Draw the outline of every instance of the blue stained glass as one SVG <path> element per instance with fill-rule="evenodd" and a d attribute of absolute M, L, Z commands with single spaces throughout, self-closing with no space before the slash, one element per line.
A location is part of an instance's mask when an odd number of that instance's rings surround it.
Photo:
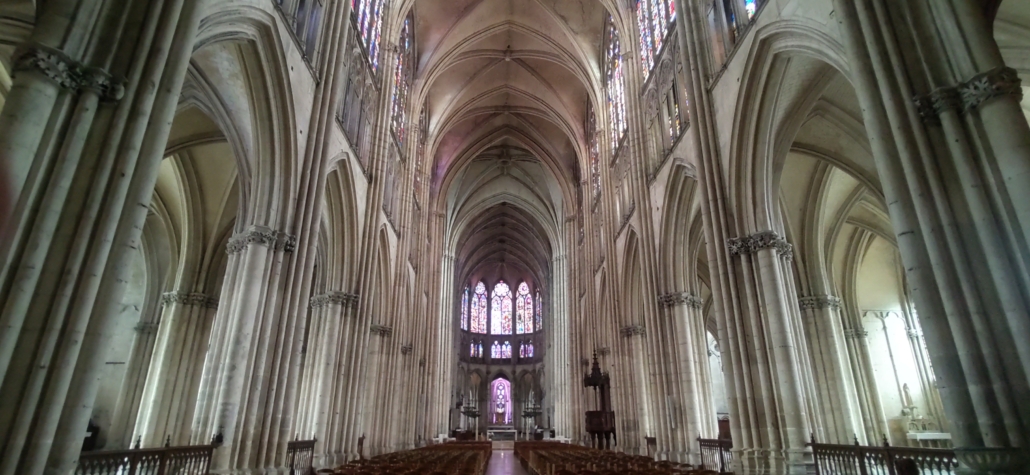
<path fill-rule="evenodd" d="M 529 290 L 529 286 L 524 282 L 518 286 L 518 294 L 516 297 L 516 334 L 533 333 L 533 310 L 532 297 Z"/>
<path fill-rule="evenodd" d="M 756 13 L 757 9 L 756 0 L 745 0 L 745 7 L 749 20 L 753 18 Z"/>
<path fill-rule="evenodd" d="M 611 21 L 610 15 L 608 21 L 608 44 L 606 50 L 606 59 L 605 75 L 608 106 L 612 151 L 615 152 L 626 130 L 626 116 L 624 82 L 622 59 L 618 33 Z"/>
<path fill-rule="evenodd" d="M 470 291 L 468 287 L 465 287 L 461 303 L 461 330 L 468 330 L 469 322 L 469 299 Z"/>
<path fill-rule="evenodd" d="M 539 332 L 542 330 L 542 301 L 539 290 L 536 293 L 536 297 L 535 326 L 535 330 Z"/>
<path fill-rule="evenodd" d="M 508 335 L 512 334 L 512 293 L 508 285 L 502 281 L 496 284 L 492 295 L 491 310 L 491 334 L 498 335 Z"/>
<path fill-rule="evenodd" d="M 475 333 L 484 334 L 487 332 L 487 292 L 484 282 L 479 282 L 476 287 L 471 306 L 471 332 Z"/>
<path fill-rule="evenodd" d="M 369 60 L 373 70 L 376 71 L 378 67 L 378 53 L 381 29 L 382 27 L 382 15 L 385 9 L 385 0 L 353 0 L 352 4 L 355 14 L 356 26 L 360 36 L 362 45 L 368 54 Z"/>

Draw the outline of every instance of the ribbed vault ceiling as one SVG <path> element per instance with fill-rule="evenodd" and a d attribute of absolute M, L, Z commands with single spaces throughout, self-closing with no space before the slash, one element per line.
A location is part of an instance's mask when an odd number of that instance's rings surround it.
<path fill-rule="evenodd" d="M 430 133 L 428 139 L 435 206 L 448 217 L 447 238 L 458 262 L 458 279 L 527 279 L 545 284 L 554 250 L 560 243 L 562 220 L 576 213 L 575 199 L 584 168 L 585 130 L 588 102 L 595 101 L 599 78 L 598 57 L 606 8 L 599 0 L 418 0 L 415 4 L 417 42 L 420 54 L 416 98 L 428 105 Z"/>

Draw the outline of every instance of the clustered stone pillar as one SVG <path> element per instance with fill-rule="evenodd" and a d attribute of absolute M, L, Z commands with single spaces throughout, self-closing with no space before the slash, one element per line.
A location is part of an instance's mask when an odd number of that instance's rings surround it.
<path fill-rule="evenodd" d="M 284 264 L 294 250 L 296 237 L 255 225 L 232 237 L 227 248 L 230 256 L 222 291 L 223 303 L 219 306 L 212 329 L 210 345 L 204 367 L 192 433 L 192 443 L 205 443 L 216 435 L 221 435 L 225 445 L 215 453 L 212 463 L 212 471 L 224 471 L 230 468 L 243 469 L 259 467 L 260 452 L 266 448 L 261 439 L 268 436 L 260 425 L 268 411 L 278 410 L 269 401 L 274 380 L 270 358 L 277 352 L 276 343 L 286 324 L 286 317 L 280 310 L 284 280 L 281 275 Z"/>
<path fill-rule="evenodd" d="M 734 450 L 738 452 L 743 473 L 805 473 L 805 446 L 812 424 L 810 417 L 813 395 L 809 387 L 811 374 L 807 359 L 806 344 L 795 302 L 790 263 L 793 248 L 781 237 L 771 230 L 726 241 L 731 265 L 726 271 L 735 286 L 721 289 L 725 315 L 719 322 L 719 342 L 727 369 L 731 417 L 737 423 L 732 425 Z"/>
<path fill-rule="evenodd" d="M 138 415 L 133 440 L 139 437 L 142 447 L 156 447 L 168 442 L 174 445 L 185 445 L 189 443 L 198 387 L 210 336 L 211 326 L 219 301 L 202 293 L 174 291 L 161 295 L 164 310 Z"/>
<path fill-rule="evenodd" d="M 879 0 L 834 1 L 863 115 L 901 255 L 922 325 L 956 450 L 963 473 L 1020 473 L 1030 462 L 1030 408 L 1021 401 L 1030 400 L 1030 298 L 1025 291 L 1030 285 L 1028 239 L 1030 226 L 1030 127 L 1020 106 L 1022 92 L 1016 72 L 1005 66 L 978 0 L 916 0 L 902 3 Z"/>
<path fill-rule="evenodd" d="M 342 395 L 353 382 L 347 381 L 349 354 L 354 344 L 355 322 L 354 314 L 358 301 L 357 295 L 339 291 L 334 291 L 312 297 L 310 301 L 312 320 L 305 356 L 300 400 L 308 403 L 301 404 L 297 424 L 297 432 L 300 436 L 317 439 L 314 464 L 319 467 L 327 467 L 345 462 L 345 447 L 339 433 L 333 431 L 348 408 L 342 408 Z"/>
<path fill-rule="evenodd" d="M 679 462 L 697 464 L 701 463 L 695 451 L 697 438 L 714 438 L 717 434 L 715 406 L 712 393 L 711 378 L 707 354 L 707 341 L 702 312 L 702 298 L 688 292 L 675 292 L 659 296 L 659 303 L 666 308 L 670 322 L 668 335 L 673 335 L 674 373 L 670 375 L 677 388 L 670 418 L 675 424 L 672 430 L 674 438 L 675 455 Z"/>
<path fill-rule="evenodd" d="M 838 297 L 831 295 L 814 295 L 800 298 L 798 302 L 802 315 L 814 374 L 819 375 L 815 382 L 821 410 L 820 423 L 811 429 L 818 441 L 844 444 L 857 440 L 873 442 L 865 433 L 859 413 L 855 383 L 851 372 L 840 312 L 841 302 Z"/>
<path fill-rule="evenodd" d="M 141 3 L 106 0 L 53 0 L 36 5 L 36 22 L 28 42 L 18 47 L 13 66 L 13 84 L 0 118 L 0 153 L 9 169 L 12 187 L 19 195 L 0 249 L 4 266 L 0 275 L 0 369 L 0 473 L 67 473 L 75 466 L 99 384 L 107 346 L 135 248 L 139 246 L 142 229 L 198 27 L 200 11 L 198 0 L 155 0 Z"/>

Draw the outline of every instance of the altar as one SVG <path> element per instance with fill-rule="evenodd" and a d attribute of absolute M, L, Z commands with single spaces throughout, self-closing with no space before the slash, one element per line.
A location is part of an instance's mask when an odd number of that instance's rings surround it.
<path fill-rule="evenodd" d="M 513 441 L 517 439 L 517 431 L 511 426 L 503 426 L 491 426 L 487 428 L 487 435 L 489 440 L 496 441 Z"/>

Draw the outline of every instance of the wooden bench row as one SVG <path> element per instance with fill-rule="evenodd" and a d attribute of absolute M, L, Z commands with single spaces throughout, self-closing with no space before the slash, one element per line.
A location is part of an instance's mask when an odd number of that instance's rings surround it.
<path fill-rule="evenodd" d="M 491 444 L 487 442 L 452 442 L 417 449 L 380 455 L 366 460 L 356 460 L 333 469 L 320 469 L 318 474 L 346 475 L 483 475 L 491 454 Z"/>
<path fill-rule="evenodd" d="M 656 461 L 646 457 L 553 442 L 544 442 L 528 441 L 515 443 L 515 453 L 525 469 L 532 475 L 718 475 L 718 472 L 696 469 L 689 465 L 665 461 Z"/>

